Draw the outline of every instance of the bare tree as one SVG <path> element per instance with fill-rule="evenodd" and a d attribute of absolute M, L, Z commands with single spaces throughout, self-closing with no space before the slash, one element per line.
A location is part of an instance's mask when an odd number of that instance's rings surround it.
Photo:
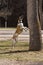
<path fill-rule="evenodd" d="M 30 31 L 30 37 L 29 50 L 33 51 L 32 50 L 34 51 L 42 49 L 41 48 L 41 40 L 40 29 L 40 25 L 38 24 L 40 24 L 38 20 L 37 19 L 37 11 L 36 4 L 36 0 L 27 0 L 27 18 Z"/>

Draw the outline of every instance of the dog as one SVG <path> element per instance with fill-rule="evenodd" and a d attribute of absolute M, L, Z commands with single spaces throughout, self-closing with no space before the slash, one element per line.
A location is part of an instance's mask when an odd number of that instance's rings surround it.
<path fill-rule="evenodd" d="M 18 36 L 23 32 L 23 30 L 27 31 L 28 29 L 28 28 L 24 26 L 22 21 L 23 19 L 23 17 L 21 15 L 18 19 L 17 27 L 15 33 L 14 33 L 12 38 L 13 44 L 14 47 L 15 45 L 16 44 L 18 40 Z"/>

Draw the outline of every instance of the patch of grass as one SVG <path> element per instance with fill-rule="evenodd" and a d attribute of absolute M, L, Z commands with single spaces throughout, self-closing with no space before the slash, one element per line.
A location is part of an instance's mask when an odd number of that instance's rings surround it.
<path fill-rule="evenodd" d="M 5 51 L 9 52 L 7 51 L 13 51 L 22 50 L 26 50 L 27 49 L 28 51 L 29 46 L 28 42 L 17 42 L 13 48 L 12 44 L 13 45 L 12 41 L 0 41 L 0 52 L 7 52 Z"/>
<path fill-rule="evenodd" d="M 3 46 L 4 48 L 4 44 L 6 46 L 10 45 L 10 47 L 13 43 L 11 39 L 10 41 L 0 41 L 0 46 Z M 19 46 L 28 46 L 29 43 L 27 42 L 18 42 L 14 45 Z"/>
<path fill-rule="evenodd" d="M 0 28 L 0 30 L 12 30 L 17 28 Z"/>
<path fill-rule="evenodd" d="M 28 51 L 29 47 L 29 43 L 27 42 L 20 42 L 16 43 L 14 49 L 12 46 L 12 41 L 1 41 L 0 44 L 0 59 L 4 59 L 2 58 L 7 59 L 5 58 L 12 60 L 12 59 L 17 60 L 23 60 L 36 61 L 43 61 L 43 50 L 41 51 Z"/>

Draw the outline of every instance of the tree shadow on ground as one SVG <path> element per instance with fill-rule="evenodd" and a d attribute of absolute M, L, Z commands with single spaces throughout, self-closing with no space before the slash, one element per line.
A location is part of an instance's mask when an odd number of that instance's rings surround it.
<path fill-rule="evenodd" d="M 8 54 L 17 53 L 28 52 L 30 50 L 18 50 L 16 51 L 12 51 L 4 52 L 0 53 L 1 54 Z"/>

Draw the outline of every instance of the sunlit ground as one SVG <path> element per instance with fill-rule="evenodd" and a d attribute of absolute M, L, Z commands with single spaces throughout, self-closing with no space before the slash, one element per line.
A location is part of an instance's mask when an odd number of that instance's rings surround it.
<path fill-rule="evenodd" d="M 5 29 L 9 30 L 13 29 L 12 30 L 17 28 L 7 28 L 9 27 L 5 28 L 1 27 L 3 28 L 0 28 L 0 30 L 7 30 Z"/>
<path fill-rule="evenodd" d="M 0 41 L 0 54 L 3 50 L 3 52 L 8 51 L 15 51 L 28 50 L 29 48 L 29 43 L 27 42 L 18 42 L 14 45 L 16 46 L 11 46 L 14 44 L 11 40 L 9 41 Z"/>
<path fill-rule="evenodd" d="M 14 49 L 12 46 L 12 41 L 1 41 L 0 44 L 0 59 L 3 58 L 11 59 L 18 60 L 27 60 L 31 61 L 29 60 L 34 61 L 43 61 L 43 50 L 39 51 L 28 51 L 29 47 L 29 43 L 27 42 L 20 42 L 16 43 Z"/>
<path fill-rule="evenodd" d="M 12 60 L 10 59 L 19 60 L 23 60 L 36 61 L 43 61 L 43 50 L 39 51 L 29 51 L 29 43 L 27 42 L 17 42 L 13 48 L 12 45 L 12 41 L 11 40 L 9 41 L 0 41 L 0 59 L 8 59 Z M 2 30 L 7 29 L 11 29 L 11 30 L 16 28 L 0 28 L 0 30 L 4 29 Z"/>

